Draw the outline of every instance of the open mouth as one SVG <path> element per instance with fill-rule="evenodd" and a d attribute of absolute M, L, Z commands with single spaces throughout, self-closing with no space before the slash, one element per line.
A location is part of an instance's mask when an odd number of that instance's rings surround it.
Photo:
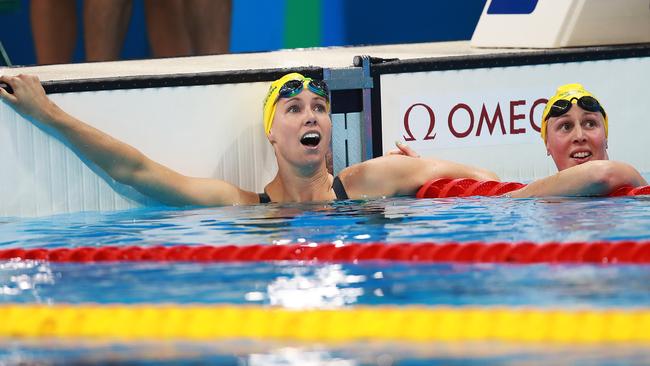
<path fill-rule="evenodd" d="M 300 140 L 301 144 L 302 144 L 309 147 L 316 147 L 319 143 L 321 139 L 321 137 L 320 133 L 316 132 L 308 132 L 303 135 Z"/>
<path fill-rule="evenodd" d="M 575 152 L 571 154 L 571 158 L 578 159 L 586 159 L 592 156 L 592 153 L 587 151 L 581 151 L 579 152 Z"/>

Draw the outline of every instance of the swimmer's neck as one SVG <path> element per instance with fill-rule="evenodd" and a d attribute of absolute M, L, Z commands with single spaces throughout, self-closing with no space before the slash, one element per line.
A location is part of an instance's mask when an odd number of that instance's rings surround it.
<path fill-rule="evenodd" d="M 280 169 L 272 181 L 266 186 L 265 191 L 271 198 L 274 202 L 300 202 L 323 201 L 335 199 L 335 195 L 332 189 L 333 176 L 328 172 L 324 164 L 316 170 L 307 174 L 297 172 L 290 168 L 286 169 Z"/>

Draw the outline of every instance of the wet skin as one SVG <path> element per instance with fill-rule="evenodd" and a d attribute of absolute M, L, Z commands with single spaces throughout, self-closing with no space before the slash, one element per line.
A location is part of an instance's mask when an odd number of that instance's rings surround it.
<path fill-rule="evenodd" d="M 553 117 L 548 120 L 546 148 L 552 157 L 559 171 L 591 161 L 598 160 L 608 160 L 607 149 L 607 140 L 605 132 L 603 115 L 599 112 L 592 112 L 586 111 L 574 104 L 566 114 L 558 117 Z"/>
<path fill-rule="evenodd" d="M 292 98 L 279 98 L 272 127 L 268 137 L 275 151 L 279 164 L 286 163 L 297 168 L 307 174 L 319 169 L 324 162 L 330 146 L 332 124 L 325 99 L 308 90 L 304 90 Z"/>

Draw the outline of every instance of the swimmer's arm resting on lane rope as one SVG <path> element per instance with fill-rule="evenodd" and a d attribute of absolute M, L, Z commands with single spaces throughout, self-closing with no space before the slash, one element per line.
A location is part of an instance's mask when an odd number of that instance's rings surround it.
<path fill-rule="evenodd" d="M 259 199 L 255 193 L 244 191 L 229 183 L 216 179 L 187 177 L 150 159 L 135 148 L 114 138 L 66 113 L 47 97 L 44 90 L 37 77 L 28 75 L 20 75 L 15 77 L 1 76 L 0 81 L 5 82 L 13 88 L 13 94 L 9 94 L 6 90 L 0 88 L 0 96 L 22 114 L 30 116 L 58 131 L 84 155 L 105 171 L 115 180 L 133 187 L 142 193 L 166 204 L 181 206 L 186 205 L 213 205 L 258 203 Z"/>
<path fill-rule="evenodd" d="M 561 171 L 551 176 L 534 181 L 523 188 L 509 193 L 508 197 L 519 198 L 554 196 L 605 196 L 623 186 L 630 186 L 635 187 L 647 185 L 645 180 L 634 167 L 621 162 L 605 160 L 591 161 Z"/>
<path fill-rule="evenodd" d="M 414 157 L 410 155 L 390 154 L 354 165 L 343 170 L 339 175 L 350 198 L 357 199 L 403 195 L 414 195 L 421 186 L 430 180 L 440 178 L 469 178 L 477 180 L 499 180 L 498 176 L 491 171 L 462 164 L 438 159 Z"/>

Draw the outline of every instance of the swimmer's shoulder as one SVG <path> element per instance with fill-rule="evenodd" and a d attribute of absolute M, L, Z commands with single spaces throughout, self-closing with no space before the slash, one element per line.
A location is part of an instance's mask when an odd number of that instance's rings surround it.
<path fill-rule="evenodd" d="M 399 155 L 389 155 L 371 159 L 357 164 L 349 166 L 341 171 L 338 176 L 350 199 L 362 199 L 386 196 L 389 195 L 393 185 L 394 171 L 404 162 L 408 162 L 414 158 L 411 158 Z"/>

